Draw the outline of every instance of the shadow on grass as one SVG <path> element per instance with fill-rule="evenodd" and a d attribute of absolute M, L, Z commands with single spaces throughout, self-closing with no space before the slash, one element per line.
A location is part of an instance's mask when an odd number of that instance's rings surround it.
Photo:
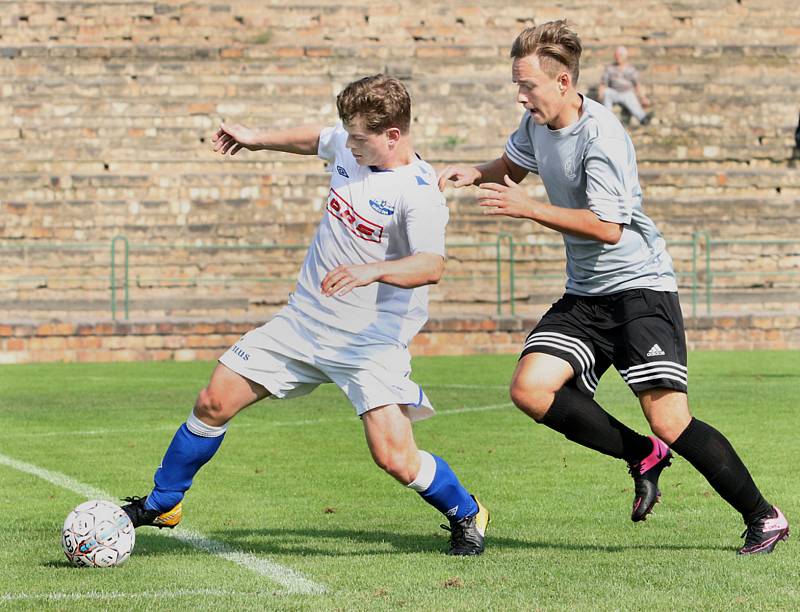
<path fill-rule="evenodd" d="M 208 537 L 233 549 L 267 555 L 333 556 L 331 557 L 445 552 L 447 548 L 449 535 L 443 531 L 443 536 L 402 534 L 378 530 L 328 529 L 287 529 L 275 528 L 271 529 L 239 529 L 223 530 L 207 533 Z M 701 543 L 671 544 L 656 542 L 645 544 L 639 543 L 628 545 L 582 544 L 578 542 L 565 542 L 495 537 L 490 532 L 487 538 L 487 551 L 520 550 L 558 550 L 562 551 L 615 553 L 641 551 L 721 551 L 732 552 L 735 547 Z M 166 538 L 144 533 L 140 528 L 137 532 L 136 555 L 174 554 L 193 549 L 190 545 L 173 538 Z"/>
<path fill-rule="evenodd" d="M 45 567 L 57 569 L 74 569 L 75 567 L 66 559 L 59 560 L 52 560 L 44 562 L 40 564 L 41 567 Z"/>

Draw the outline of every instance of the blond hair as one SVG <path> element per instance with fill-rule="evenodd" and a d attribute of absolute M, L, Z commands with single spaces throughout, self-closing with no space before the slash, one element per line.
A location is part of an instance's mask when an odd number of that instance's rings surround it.
<path fill-rule="evenodd" d="M 338 114 L 345 125 L 350 124 L 356 116 L 362 117 L 367 130 L 373 133 L 380 133 L 389 128 L 396 127 L 404 134 L 409 131 L 411 119 L 411 100 L 408 92 L 401 82 L 395 78 L 378 74 L 349 83 L 339 94 L 336 99 Z"/>
<path fill-rule="evenodd" d="M 582 50 L 582 45 L 579 38 L 575 32 L 568 28 L 566 20 L 557 20 L 524 29 L 517 37 L 512 46 L 510 56 L 515 59 L 519 59 L 533 55 L 538 57 L 542 70 L 551 77 L 556 77 L 559 71 L 566 70 L 571 74 L 573 86 L 578 81 L 579 73 L 579 63 Z"/>

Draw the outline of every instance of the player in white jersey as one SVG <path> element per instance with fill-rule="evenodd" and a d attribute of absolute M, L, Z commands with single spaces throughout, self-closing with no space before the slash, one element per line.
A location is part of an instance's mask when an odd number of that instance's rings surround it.
<path fill-rule="evenodd" d="M 330 163 L 331 182 L 322 217 L 288 304 L 264 325 L 247 333 L 221 357 L 208 386 L 202 390 L 186 423 L 178 429 L 154 478 L 155 488 L 146 498 L 130 497 L 125 508 L 136 526 L 174 527 L 182 517 L 182 500 L 197 471 L 217 452 L 230 420 L 242 409 L 264 398 L 284 399 L 307 394 L 320 384 L 333 382 L 346 394 L 362 421 L 373 460 L 390 475 L 419 494 L 450 520 L 450 555 L 481 554 L 490 513 L 462 485 L 448 464 L 441 458 L 416 447 L 411 422 L 432 415 L 433 407 L 421 387 L 411 380 L 408 344 L 427 319 L 428 285 L 438 282 L 444 270 L 447 209 L 432 167 L 415 154 L 410 136 L 411 106 L 409 94 L 398 80 L 380 74 L 352 82 L 336 97 L 340 123 L 330 128 L 304 127 L 279 131 L 258 131 L 239 125 L 222 125 L 214 137 L 214 151 L 234 156 L 240 149 L 271 150 L 318 156 Z"/>
<path fill-rule="evenodd" d="M 561 20 L 525 29 L 512 44 L 512 75 L 524 113 L 518 129 L 509 137 L 502 157 L 475 167 L 450 165 L 439 174 L 440 189 L 452 178 L 456 187 L 480 184 L 479 201 L 486 214 L 532 220 L 563 234 L 567 258 L 567 293 L 549 309 L 528 337 L 511 383 L 511 398 L 524 413 L 578 443 L 627 462 L 636 487 L 631 520 L 643 521 L 659 497 L 658 477 L 671 460 L 669 445 L 704 475 L 719 494 L 741 513 L 748 529 L 740 554 L 771 552 L 778 541 L 788 538 L 788 524 L 782 513 L 764 499 L 738 455 L 721 432 L 690 415 L 688 404 L 685 336 L 672 263 L 659 230 L 644 213 L 633 144 L 621 124 L 607 109 L 580 94 L 576 89 L 582 45 L 576 34 Z M 655 437 L 640 435 L 609 415 L 593 398 L 598 379 L 613 364 L 638 398 Z M 530 199 L 519 184 L 529 172 L 539 173 L 551 203 Z"/>

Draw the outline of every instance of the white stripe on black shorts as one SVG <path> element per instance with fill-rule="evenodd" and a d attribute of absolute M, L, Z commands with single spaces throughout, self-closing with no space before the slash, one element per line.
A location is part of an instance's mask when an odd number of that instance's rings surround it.
<path fill-rule="evenodd" d="M 570 363 L 575 373 L 573 384 L 587 394 L 594 395 L 599 379 L 612 364 L 635 394 L 654 388 L 666 388 L 686 392 L 688 380 L 685 334 L 680 306 L 677 293 L 640 289 L 633 289 L 605 296 L 579 296 L 566 294 L 550 308 L 527 338 L 521 354 L 544 353 L 559 357 Z"/>

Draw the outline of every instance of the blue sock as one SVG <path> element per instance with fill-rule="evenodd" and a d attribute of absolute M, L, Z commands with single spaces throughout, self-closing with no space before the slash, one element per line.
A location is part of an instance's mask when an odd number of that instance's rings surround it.
<path fill-rule="evenodd" d="M 418 491 L 422 498 L 451 519 L 458 520 L 475 514 L 479 511 L 476 502 L 459 481 L 457 477 L 446 461 L 435 455 L 419 450 L 421 462 L 420 470 L 415 481 L 407 486 Z"/>
<path fill-rule="evenodd" d="M 194 476 L 205 463 L 216 453 L 222 442 L 227 426 L 217 427 L 208 426 L 191 414 L 186 423 L 182 424 L 175 434 L 154 477 L 155 488 L 147 497 L 144 507 L 161 511 L 169 510 L 182 500 L 186 491 L 190 488 Z"/>

